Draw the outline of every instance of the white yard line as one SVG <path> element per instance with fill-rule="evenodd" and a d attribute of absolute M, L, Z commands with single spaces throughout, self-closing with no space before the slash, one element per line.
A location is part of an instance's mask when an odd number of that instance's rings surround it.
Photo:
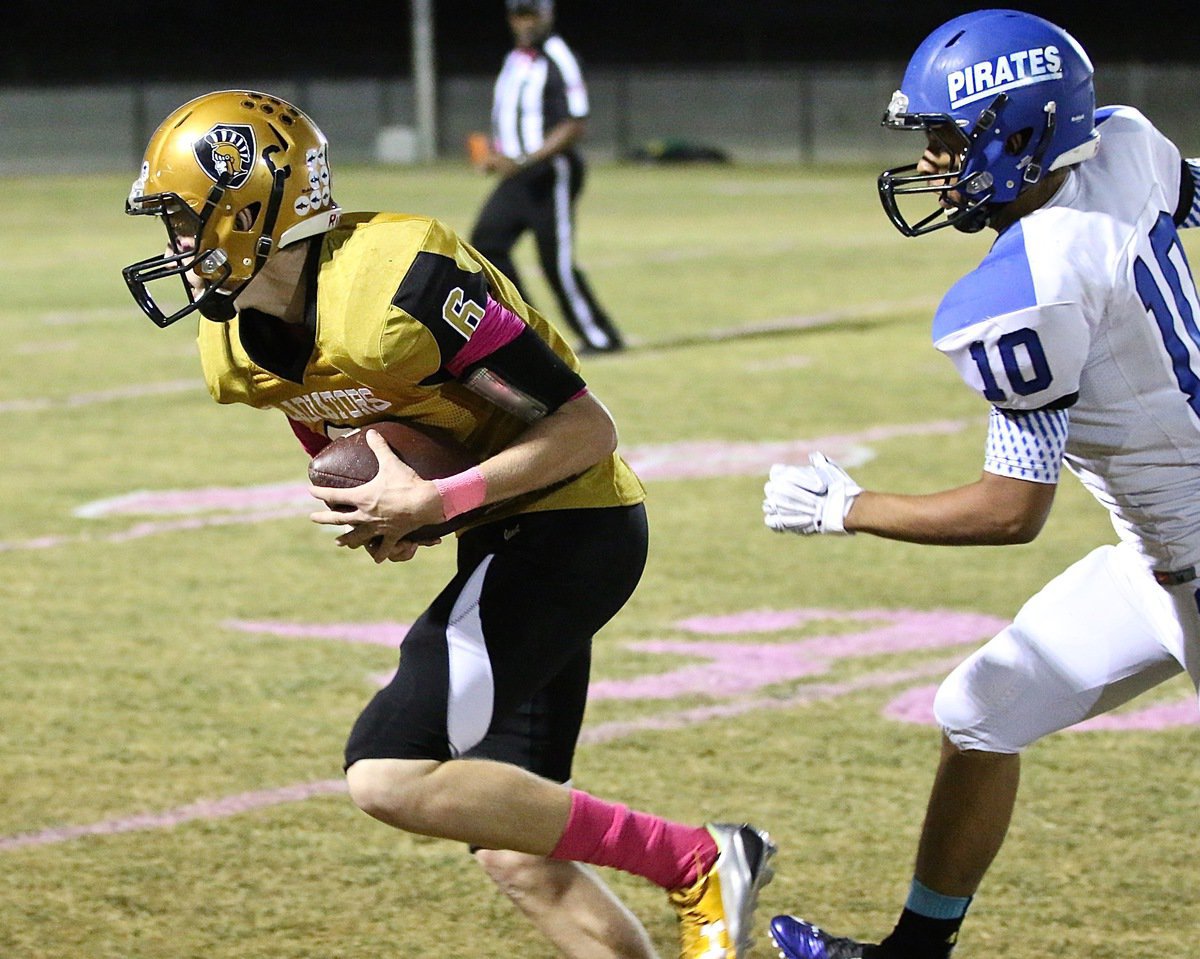
<path fill-rule="evenodd" d="M 866 319 L 914 310 L 932 310 L 937 301 L 924 297 L 910 299 L 880 301 L 823 312 L 797 315 L 709 330 L 675 339 L 632 341 L 632 355 L 637 356 L 637 347 L 653 349 L 707 342 L 716 342 L 823 327 L 860 319 Z M 204 390 L 201 379 L 182 379 L 73 394 L 65 397 L 40 397 L 0 400 L 0 414 L 33 413 L 92 406 L 148 397 Z"/>

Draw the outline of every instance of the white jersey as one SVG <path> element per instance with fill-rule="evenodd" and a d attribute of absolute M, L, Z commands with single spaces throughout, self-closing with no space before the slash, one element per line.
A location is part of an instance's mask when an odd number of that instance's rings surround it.
<path fill-rule="evenodd" d="M 1117 533 L 1157 571 L 1178 571 L 1200 563 L 1200 304 L 1173 217 L 1180 199 L 1181 155 L 1137 110 L 1117 106 L 1096 112 L 1102 139 L 1097 155 L 1074 168 L 1058 193 L 1044 206 L 1003 231 L 981 264 L 949 290 L 935 317 L 933 334 L 936 347 L 952 359 L 964 380 L 1002 412 L 1069 408 L 1063 460 L 1111 514 Z"/>
<path fill-rule="evenodd" d="M 506 156 L 516 159 L 534 152 L 542 146 L 548 132 L 565 120 L 586 118 L 589 111 L 588 94 L 577 59 L 561 37 L 553 34 L 535 49 L 517 48 L 508 54 L 494 86 L 492 117 L 494 149 Z"/>

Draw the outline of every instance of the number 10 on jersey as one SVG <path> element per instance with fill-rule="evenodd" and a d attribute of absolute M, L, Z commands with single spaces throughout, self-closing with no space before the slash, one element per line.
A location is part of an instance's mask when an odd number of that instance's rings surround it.
<path fill-rule="evenodd" d="M 976 341 L 969 346 L 970 354 L 978 369 L 984 386 L 983 397 L 994 403 L 1008 400 L 1008 395 L 1000 385 L 993 367 L 992 353 L 997 358 L 1012 393 L 1021 396 L 1036 394 L 1048 388 L 1053 379 L 1045 351 L 1035 330 L 1026 327 L 1003 334 L 990 347 L 982 341 Z M 1022 368 L 1022 352 L 1026 358 L 1025 369 Z"/>

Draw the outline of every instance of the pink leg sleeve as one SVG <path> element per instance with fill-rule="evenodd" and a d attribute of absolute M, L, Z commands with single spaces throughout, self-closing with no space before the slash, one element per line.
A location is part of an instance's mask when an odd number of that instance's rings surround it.
<path fill-rule="evenodd" d="M 714 840 L 705 828 L 674 823 L 650 814 L 633 811 L 623 805 L 606 802 L 579 790 L 573 790 L 571 809 L 566 829 L 550 858 L 585 862 L 593 865 L 613 867 L 645 878 L 665 889 L 675 889 L 693 884 L 701 872 L 709 870 L 717 858 L 718 850 Z"/>

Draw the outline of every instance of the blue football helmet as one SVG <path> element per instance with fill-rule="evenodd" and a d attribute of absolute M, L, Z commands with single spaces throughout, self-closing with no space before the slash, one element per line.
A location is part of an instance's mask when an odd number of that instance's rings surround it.
<path fill-rule="evenodd" d="M 912 164 L 883 171 L 878 180 L 879 195 L 891 222 L 906 236 L 918 236 L 951 224 L 966 233 L 984 228 L 995 211 L 1053 170 L 1081 162 L 1095 154 L 1100 140 L 1094 122 L 1095 102 L 1092 65 L 1085 51 L 1066 31 L 1033 14 L 993 8 L 953 18 L 928 35 L 911 58 L 899 90 L 895 92 L 881 123 L 890 129 L 923 132 L 931 150 L 951 156 L 949 171 L 923 174 Z M 916 195 L 937 195 L 939 208 L 913 222 L 900 210 L 901 200 Z"/>

